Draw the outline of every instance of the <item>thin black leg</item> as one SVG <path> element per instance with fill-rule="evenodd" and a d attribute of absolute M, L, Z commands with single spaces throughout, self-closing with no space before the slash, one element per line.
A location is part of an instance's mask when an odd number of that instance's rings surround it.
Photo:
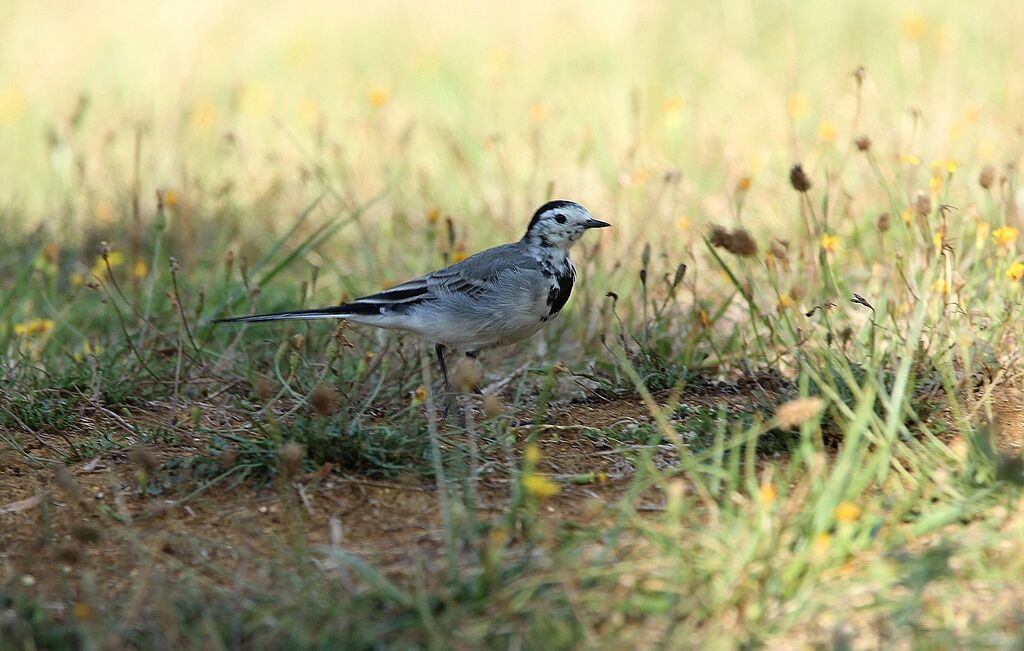
<path fill-rule="evenodd" d="M 435 344 L 435 351 L 446 389 L 450 387 L 449 378 L 444 355 L 445 353 L 445 347 L 441 344 Z"/>

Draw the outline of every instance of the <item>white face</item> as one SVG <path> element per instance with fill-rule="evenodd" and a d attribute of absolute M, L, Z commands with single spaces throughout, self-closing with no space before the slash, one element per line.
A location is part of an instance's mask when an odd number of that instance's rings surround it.
<path fill-rule="evenodd" d="M 587 229 L 609 227 L 608 223 L 594 219 L 584 207 L 574 202 L 561 200 L 546 203 L 537 210 L 531 221 L 524 239 L 536 245 L 566 249 L 570 248 L 582 235 Z"/>

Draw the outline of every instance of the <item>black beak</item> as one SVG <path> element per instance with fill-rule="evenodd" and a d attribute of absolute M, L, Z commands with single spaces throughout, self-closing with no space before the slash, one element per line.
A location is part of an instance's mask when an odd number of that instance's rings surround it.
<path fill-rule="evenodd" d="M 609 223 L 591 218 L 587 220 L 584 224 L 585 229 L 596 228 L 603 228 L 612 226 Z"/>

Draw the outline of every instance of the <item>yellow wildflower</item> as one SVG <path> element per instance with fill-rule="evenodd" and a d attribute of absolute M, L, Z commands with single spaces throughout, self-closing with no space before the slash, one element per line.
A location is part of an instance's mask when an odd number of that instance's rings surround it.
<path fill-rule="evenodd" d="M 420 385 L 414 392 L 414 399 L 418 402 L 422 402 L 426 400 L 427 394 L 427 390 L 424 385 Z"/>
<path fill-rule="evenodd" d="M 916 41 L 920 41 L 927 30 L 928 25 L 924 17 L 916 14 L 912 14 L 905 17 L 902 22 L 901 29 L 903 36 L 909 40 Z"/>
<path fill-rule="evenodd" d="M 555 482 L 545 477 L 531 473 L 523 475 L 522 482 L 523 486 L 530 495 L 542 499 L 550 497 L 556 494 L 560 491 L 560 486 Z"/>
<path fill-rule="evenodd" d="M 777 489 L 770 483 L 764 483 L 759 487 L 758 498 L 761 503 L 766 506 L 773 504 L 776 500 L 778 495 Z"/>
<path fill-rule="evenodd" d="M 534 124 L 541 124 L 547 116 L 547 109 L 542 102 L 536 102 L 530 106 L 530 116 Z"/>
<path fill-rule="evenodd" d="M 752 182 L 752 178 L 748 175 L 743 175 L 737 183 L 737 192 L 745 192 L 749 190 L 751 186 Z"/>
<path fill-rule="evenodd" d="M 1014 261 L 1006 272 L 1006 277 L 1013 282 L 1017 282 L 1024 278 L 1024 264 L 1020 261 Z"/>
<path fill-rule="evenodd" d="M 427 217 L 428 223 L 432 224 L 437 223 L 440 217 L 440 210 L 435 207 L 428 210 Z"/>
<path fill-rule="evenodd" d="M 938 175 L 934 175 L 930 177 L 929 186 L 929 191 L 933 194 L 937 194 L 941 191 L 942 187 L 942 177 Z"/>
<path fill-rule="evenodd" d="M 384 88 L 379 86 L 375 86 L 368 91 L 367 96 L 370 105 L 375 108 L 380 108 L 387 104 L 390 99 L 390 93 Z"/>
<path fill-rule="evenodd" d="M 0 124 L 5 123 L 9 124 L 17 121 L 25 114 L 27 105 L 25 97 L 20 91 L 12 88 L 2 88 L 0 91 Z"/>
<path fill-rule="evenodd" d="M 309 97 L 305 97 L 300 103 L 298 107 L 298 112 L 300 119 L 308 125 L 315 125 L 321 118 L 321 111 L 320 106 L 316 99 Z"/>
<path fill-rule="evenodd" d="M 911 212 L 909 208 L 905 208 L 900 215 L 902 219 L 905 224 L 909 224 L 911 221 Z"/>
<path fill-rule="evenodd" d="M 631 176 L 631 180 L 634 185 L 643 185 L 650 179 L 651 173 L 645 168 L 641 167 L 633 171 Z"/>
<path fill-rule="evenodd" d="M 92 609 L 88 602 L 78 601 L 74 604 L 72 612 L 77 620 L 90 620 L 92 617 Z"/>
<path fill-rule="evenodd" d="M 698 314 L 699 321 L 702 327 L 706 328 L 710 326 L 710 321 L 709 316 L 707 310 L 701 309 Z"/>
<path fill-rule="evenodd" d="M 132 273 L 134 277 L 140 279 L 145 277 L 148 273 L 148 268 L 146 263 L 142 260 L 137 260 L 133 266 Z"/>
<path fill-rule="evenodd" d="M 1017 228 L 1005 226 L 1004 227 L 1000 227 L 992 231 L 992 236 L 995 242 L 1000 246 L 1009 246 L 1015 243 L 1019 234 Z"/>
<path fill-rule="evenodd" d="M 14 329 L 15 334 L 26 337 L 44 336 L 53 330 L 54 326 L 54 322 L 50 319 L 41 319 L 37 318 L 19 324 L 15 324 Z"/>
<path fill-rule="evenodd" d="M 948 282 L 944 279 L 940 278 L 933 282 L 931 289 L 932 291 L 941 295 L 945 295 L 948 294 L 950 287 Z"/>
<path fill-rule="evenodd" d="M 690 221 L 687 217 L 683 216 L 679 217 L 675 220 L 675 226 L 678 231 L 685 233 L 690 230 Z"/>
<path fill-rule="evenodd" d="M 816 535 L 812 541 L 811 546 L 812 553 L 819 558 L 823 557 L 829 550 L 831 543 L 831 536 L 826 532 L 821 532 Z"/>
<path fill-rule="evenodd" d="M 527 464 L 534 465 L 539 462 L 542 457 L 542 454 L 539 448 L 536 444 L 530 444 L 526 446 L 524 456 Z"/>
<path fill-rule="evenodd" d="M 179 205 L 180 199 L 177 192 L 171 190 L 167 190 L 162 193 L 163 206 L 173 209 Z"/>
<path fill-rule="evenodd" d="M 861 510 L 859 506 L 851 502 L 846 501 L 839 504 L 836 508 L 834 514 L 837 522 L 842 523 L 851 523 L 856 521 L 861 515 Z"/>
<path fill-rule="evenodd" d="M 903 163 L 910 166 L 916 166 L 920 165 L 920 160 L 916 155 L 904 153 L 899 155 L 899 160 Z"/>
<path fill-rule="evenodd" d="M 459 242 L 456 246 L 455 250 L 452 257 L 453 262 L 457 263 L 463 260 L 468 257 L 466 244 L 463 242 Z"/>
<path fill-rule="evenodd" d="M 831 121 L 825 120 L 820 123 L 817 128 L 817 136 L 820 141 L 827 144 L 834 142 L 837 136 L 837 128 Z"/>
<path fill-rule="evenodd" d="M 784 293 L 779 296 L 778 307 L 779 311 L 783 311 L 793 307 L 795 303 L 792 297 L 789 293 Z"/>
<path fill-rule="evenodd" d="M 203 99 L 196 102 L 192 107 L 190 119 L 192 124 L 197 130 L 206 131 L 212 129 L 217 123 L 219 118 L 217 106 L 213 101 Z"/>
<path fill-rule="evenodd" d="M 260 117 L 269 114 L 273 106 L 274 100 L 273 94 L 269 85 L 263 82 L 252 82 L 244 85 L 241 91 L 238 104 L 242 113 L 256 117 Z"/>
<path fill-rule="evenodd" d="M 789 96 L 787 103 L 787 110 L 791 118 L 798 120 L 806 116 L 809 111 L 810 102 L 807 96 L 800 92 L 796 92 Z"/>
<path fill-rule="evenodd" d="M 82 274 L 78 272 L 71 272 L 69 275 L 69 281 L 72 287 L 77 287 L 81 286 L 84 282 L 84 278 Z"/>
<path fill-rule="evenodd" d="M 990 230 L 990 225 L 986 222 L 982 222 L 978 221 L 976 225 L 976 246 L 981 249 L 988 237 Z"/>
<path fill-rule="evenodd" d="M 826 233 L 821 238 L 820 245 L 828 253 L 833 253 L 839 248 L 840 240 L 837 235 Z"/>
<path fill-rule="evenodd" d="M 673 115 L 682 112 L 685 106 L 685 102 L 681 96 L 677 95 L 670 95 L 663 100 L 662 108 L 666 114 Z"/>

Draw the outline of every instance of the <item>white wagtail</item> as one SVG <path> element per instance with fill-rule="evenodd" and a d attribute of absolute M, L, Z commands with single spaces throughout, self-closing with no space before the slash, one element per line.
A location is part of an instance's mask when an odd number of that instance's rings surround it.
<path fill-rule="evenodd" d="M 282 320 L 336 318 L 373 326 L 410 331 L 433 343 L 446 385 L 448 377 L 444 354 L 446 347 L 462 351 L 474 358 L 481 350 L 518 342 L 536 333 L 563 308 L 570 296 L 576 273 L 568 251 L 587 229 L 609 227 L 608 223 L 594 219 L 584 207 L 572 201 L 556 200 L 543 204 L 534 214 L 522 240 L 482 251 L 457 263 L 374 294 L 338 306 L 221 319 L 217 322 L 252 322 Z"/>

